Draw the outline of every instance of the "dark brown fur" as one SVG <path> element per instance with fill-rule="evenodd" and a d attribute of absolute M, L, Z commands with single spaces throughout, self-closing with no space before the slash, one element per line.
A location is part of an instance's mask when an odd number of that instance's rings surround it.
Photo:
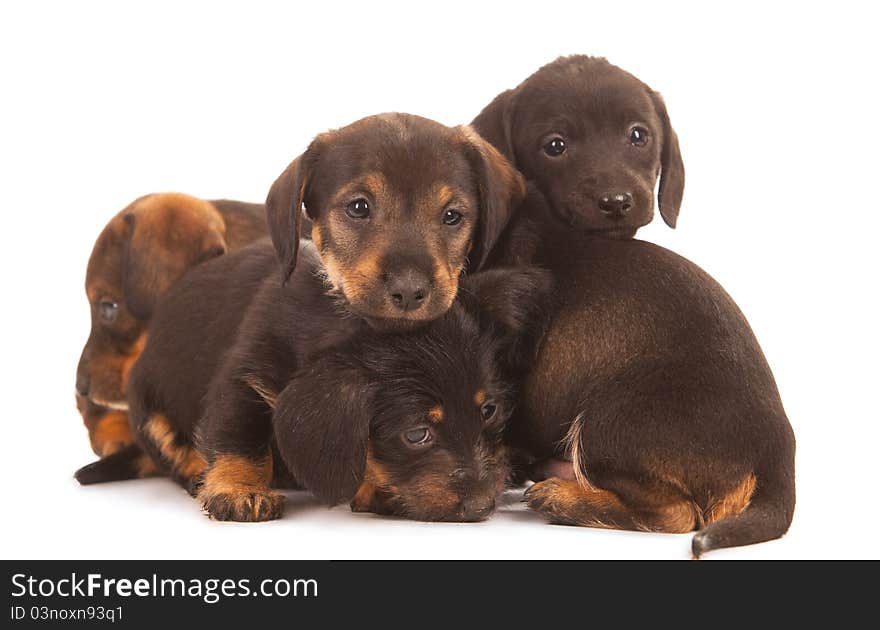
<path fill-rule="evenodd" d="M 133 438 L 127 428 L 125 389 L 129 371 L 143 348 L 147 326 L 157 300 L 187 269 L 204 260 L 241 247 L 267 234 L 264 205 L 224 200 L 206 201 L 178 193 L 160 193 L 141 197 L 117 214 L 106 226 L 95 243 L 86 273 L 86 291 L 91 309 L 91 332 L 78 364 L 76 384 L 78 404 L 94 451 L 99 457 L 111 454 L 132 442 Z M 102 316 L 102 302 L 116 305 L 111 318 Z"/>
<path fill-rule="evenodd" d="M 561 58 L 544 66 L 516 87 L 502 93 L 478 115 L 471 125 L 504 154 L 545 197 L 554 213 L 564 222 L 578 229 L 616 237 L 632 237 L 638 229 L 653 220 L 654 188 L 659 174 L 659 209 L 664 220 L 671 228 L 676 225 L 684 187 L 684 168 L 677 139 L 661 96 L 633 76 L 600 58 L 577 55 Z M 556 137 L 565 142 L 565 152 L 557 156 L 548 155 L 544 147 Z M 630 134 L 635 126 L 647 131 L 647 142 L 642 146 L 633 145 Z"/>
<path fill-rule="evenodd" d="M 184 278 L 160 305 L 146 349 L 132 372 L 130 392 L 132 419 L 141 432 L 143 446 L 180 482 L 195 491 L 195 480 L 175 465 L 193 445 L 195 432 L 209 465 L 198 495 L 209 514 L 218 519 L 262 520 L 280 515 L 280 496 L 270 490 L 264 470 L 277 467 L 278 458 L 273 456 L 271 412 L 278 395 L 293 375 L 315 358 L 388 329 L 410 329 L 442 316 L 452 305 L 462 271 L 479 267 L 507 222 L 512 206 L 524 193 L 521 178 L 491 146 L 467 128 L 449 128 L 421 118 L 398 114 L 372 117 L 317 138 L 274 184 L 266 201 L 270 230 L 282 273 L 279 279 L 270 247 L 255 246 L 241 256 L 223 258 Z M 424 279 L 425 299 L 421 304 L 407 309 L 392 300 L 395 280 Z M 147 430 L 158 419 L 168 419 L 175 427 L 176 439 L 160 449 Z M 314 246 L 306 245 L 305 261 L 296 265 L 303 210 L 313 223 Z M 368 200 L 371 211 L 368 219 L 347 216 L 347 206 L 356 199 Z M 444 225 L 442 217 L 452 207 L 463 216 L 456 225 Z"/>
<path fill-rule="evenodd" d="M 727 293 L 699 267 L 669 251 L 644 241 L 607 239 L 569 230 L 534 192 L 513 221 L 526 221 L 536 229 L 530 249 L 534 260 L 552 272 L 557 286 L 554 309 L 536 361 L 529 365 L 518 412 L 511 422 L 511 441 L 532 455 L 536 483 L 525 494 L 531 506 L 557 523 L 667 532 L 699 531 L 692 542 L 695 557 L 711 549 L 759 542 L 783 536 L 791 522 L 795 501 L 794 468 L 795 440 L 780 399 L 772 373 L 744 316 Z"/>

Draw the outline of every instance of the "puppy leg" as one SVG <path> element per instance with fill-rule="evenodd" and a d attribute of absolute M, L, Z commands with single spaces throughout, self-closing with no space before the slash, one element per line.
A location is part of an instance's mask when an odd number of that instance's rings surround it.
<path fill-rule="evenodd" d="M 525 499 L 531 508 L 543 514 L 553 523 L 592 527 L 674 533 L 683 533 L 692 531 L 702 523 L 699 509 L 690 501 L 673 493 L 638 489 L 626 480 L 621 480 L 621 489 L 627 489 L 625 493 L 589 487 L 576 480 L 565 480 L 553 477 L 535 484 L 526 491 Z"/>
<path fill-rule="evenodd" d="M 189 492 L 192 496 L 196 495 L 198 483 L 207 466 L 205 458 L 186 440 L 181 437 L 174 429 L 167 417 L 159 413 L 150 414 L 139 428 L 142 440 L 148 451 L 168 472 L 169 476 Z"/>
<path fill-rule="evenodd" d="M 207 396 L 208 404 L 197 431 L 201 438 L 200 445 L 209 458 L 209 465 L 198 493 L 198 499 L 210 517 L 219 520 L 254 522 L 280 518 L 283 511 L 284 495 L 269 489 L 273 479 L 273 460 L 271 448 L 272 424 L 271 413 L 276 389 L 250 373 L 243 376 L 235 371 L 221 375 Z"/>
<path fill-rule="evenodd" d="M 272 458 L 270 454 L 260 460 L 239 455 L 225 454 L 216 457 L 207 471 L 198 494 L 198 499 L 211 517 L 217 520 L 228 520 L 244 522 L 257 522 L 280 518 L 282 514 L 284 497 L 279 493 L 270 490 L 269 485 L 272 479 Z"/>

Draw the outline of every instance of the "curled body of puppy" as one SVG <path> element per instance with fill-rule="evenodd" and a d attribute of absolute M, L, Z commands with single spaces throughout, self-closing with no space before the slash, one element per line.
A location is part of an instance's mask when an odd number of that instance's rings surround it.
<path fill-rule="evenodd" d="M 558 224 L 556 233 L 541 250 L 540 260 L 555 280 L 554 305 L 536 359 L 531 362 L 509 433 L 511 444 L 528 452 L 533 461 L 529 476 L 536 482 L 525 492 L 529 505 L 557 524 L 678 533 L 696 531 L 691 548 L 695 557 L 712 549 L 756 543 L 780 537 L 789 529 L 795 506 L 795 439 L 771 371 L 748 322 L 730 296 L 701 268 L 668 250 L 643 241 L 607 239 L 571 231 Z"/>
<path fill-rule="evenodd" d="M 91 311 L 91 331 L 81 355 L 76 374 L 76 399 L 94 452 L 99 456 L 110 455 L 133 442 L 128 424 L 125 388 L 130 368 L 143 349 L 147 327 L 156 303 L 168 288 L 190 268 L 201 262 L 241 247 L 267 235 L 264 205 L 225 200 L 207 201 L 180 193 L 157 193 L 140 197 L 114 216 L 99 235 L 88 263 L 85 285 Z"/>
<path fill-rule="evenodd" d="M 368 330 L 409 330 L 441 316 L 453 305 L 461 273 L 480 268 L 524 190 L 520 176 L 495 149 L 467 128 L 451 128 L 405 113 L 370 117 L 317 137 L 274 183 L 267 199 L 269 226 L 281 274 L 266 245 L 213 261 L 187 275 L 160 305 L 144 352 L 132 371 L 129 390 L 132 420 L 143 444 L 163 469 L 198 496 L 210 515 L 218 519 L 263 520 L 280 515 L 281 495 L 268 490 L 272 476 L 271 411 L 275 396 L 309 358 L 327 351 Z M 305 242 L 306 264 L 297 265 L 303 213 L 312 221 L 313 244 Z M 103 480 L 100 470 L 80 471 L 87 482 Z M 197 422 L 201 452 L 193 448 Z"/>
<path fill-rule="evenodd" d="M 677 136 L 671 125 L 664 101 L 659 94 L 635 77 L 601 58 L 575 55 L 560 58 L 542 67 L 519 85 L 500 94 L 474 119 L 472 126 L 508 158 L 546 199 L 553 212 L 570 227 L 609 237 L 628 238 L 653 219 L 655 186 L 659 175 L 658 205 L 664 222 L 675 228 L 683 195 L 685 174 Z"/>
<path fill-rule="evenodd" d="M 273 417 L 273 443 L 292 475 L 320 500 L 330 506 L 349 500 L 352 510 L 430 521 L 479 521 L 489 517 L 509 478 L 508 452 L 502 438 L 514 401 L 514 383 L 507 379 L 506 363 L 511 353 L 529 353 L 527 333 L 539 318 L 550 284 L 549 275 L 540 270 L 523 268 L 478 273 L 462 280 L 462 291 L 447 314 L 416 330 L 394 333 L 367 330 L 344 346 L 322 354 L 298 371 L 278 396 Z"/>

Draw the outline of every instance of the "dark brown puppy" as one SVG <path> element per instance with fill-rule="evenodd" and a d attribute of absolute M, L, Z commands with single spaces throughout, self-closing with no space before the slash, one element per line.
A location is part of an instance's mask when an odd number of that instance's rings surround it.
<path fill-rule="evenodd" d="M 283 274 L 272 273 L 265 249 L 242 260 L 240 268 L 223 273 L 237 279 L 233 287 L 208 296 L 185 277 L 175 299 L 161 307 L 144 354 L 132 373 L 130 391 L 133 419 L 152 454 L 162 458 L 174 477 L 189 487 L 204 465 L 190 440 L 198 417 L 201 445 L 210 463 L 199 498 L 215 519 L 258 520 L 280 516 L 282 496 L 270 491 L 271 402 L 295 371 L 314 356 L 361 334 L 365 326 L 380 329 L 407 329 L 439 317 L 452 306 L 463 270 L 480 267 L 524 191 L 520 176 L 495 149 L 467 128 L 449 128 L 419 117 L 397 114 L 371 117 L 318 137 L 274 184 L 267 200 L 270 231 Z M 321 278 L 315 278 L 313 264 L 295 272 L 302 207 L 313 222 L 312 234 L 320 261 Z M 192 365 L 182 357 L 197 357 Z"/>
<path fill-rule="evenodd" d="M 659 208 L 664 221 L 671 227 L 675 227 L 683 194 L 685 175 L 677 137 L 672 127 L 663 101 L 659 94 L 630 74 L 600 58 L 578 55 L 560 58 L 544 66 L 515 88 L 503 92 L 477 116 L 471 125 L 514 163 L 527 180 L 534 183 L 557 214 L 573 227 L 614 237 L 632 237 L 638 228 L 651 222 L 653 215 L 655 185 L 659 174 Z"/>
<path fill-rule="evenodd" d="M 87 267 L 86 292 L 91 308 L 91 332 L 80 357 L 76 380 L 77 400 L 94 452 L 104 457 L 133 442 L 126 414 L 125 385 L 129 370 L 143 348 L 146 328 L 157 300 L 186 270 L 202 261 L 243 246 L 267 234 L 264 206 L 227 200 L 206 201 L 180 193 L 160 193 L 141 197 L 117 214 L 106 226 L 96 241 Z"/>
<path fill-rule="evenodd" d="M 770 369 L 746 320 L 729 295 L 699 267 L 669 251 L 644 241 L 607 239 L 572 231 L 548 209 L 532 199 L 521 208 L 542 231 L 534 259 L 553 273 L 557 287 L 556 304 L 536 361 L 529 365 L 518 412 L 511 422 L 511 440 L 535 459 L 532 477 L 538 482 L 525 493 L 530 506 L 557 523 L 666 532 L 699 531 L 692 540 L 695 557 L 711 549 L 766 541 L 784 535 L 791 522 L 795 501 L 794 468 L 795 441 Z"/>
<path fill-rule="evenodd" d="M 507 448 L 501 437 L 512 408 L 514 392 L 504 375 L 509 356 L 530 352 L 519 343 L 520 334 L 538 320 L 538 306 L 548 291 L 549 275 L 534 269 L 485 271 L 462 280 L 462 292 L 445 315 L 415 330 L 398 333 L 377 331 L 361 320 L 356 334 L 302 366 L 276 400 L 271 432 L 271 462 L 262 473 L 273 486 L 289 486 L 293 477 L 328 505 L 350 500 L 352 509 L 424 520 L 480 521 L 491 513 L 508 476 Z M 234 335 L 249 299 L 258 291 L 258 268 L 273 273 L 276 267 L 271 247 L 258 245 L 205 264 L 168 293 L 154 320 L 154 334 L 133 374 L 132 393 L 155 394 L 141 390 L 140 368 L 158 360 L 157 351 L 178 350 L 167 359 L 159 396 L 171 401 L 192 403 L 195 412 L 208 380 L 201 372 L 219 364 L 223 353 L 218 338 Z M 178 473 L 187 465 L 199 465 L 198 456 L 184 440 L 184 427 L 169 425 L 170 414 L 141 425 L 144 442 L 165 472 Z M 311 243 L 305 244 L 289 287 L 300 310 L 289 314 L 309 316 L 321 310 L 320 262 Z M 94 482 L 130 477 L 139 463 L 125 449 L 81 471 Z M 326 320 L 299 316 L 301 328 L 319 334 Z M 251 506 L 254 521 L 269 517 L 268 505 L 256 496 Z M 139 403 L 132 401 L 132 418 L 148 417 L 138 411 Z M 238 462 L 242 470 L 253 471 L 251 462 Z M 226 470 L 237 461 L 227 456 Z"/>

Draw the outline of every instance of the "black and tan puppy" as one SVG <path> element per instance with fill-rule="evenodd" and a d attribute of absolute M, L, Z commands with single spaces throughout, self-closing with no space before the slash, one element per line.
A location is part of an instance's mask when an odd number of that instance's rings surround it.
<path fill-rule="evenodd" d="M 608 239 L 571 231 L 565 220 L 531 198 L 522 208 L 541 229 L 534 259 L 553 274 L 556 283 L 555 306 L 536 360 L 528 365 L 519 410 L 511 421 L 511 440 L 535 459 L 531 477 L 538 482 L 525 493 L 530 505 L 556 523 L 665 532 L 698 531 L 692 542 L 695 557 L 711 549 L 761 542 L 783 536 L 791 522 L 795 501 L 794 465 L 795 443 L 772 373 L 746 320 L 729 295 L 699 267 L 667 250 L 644 241 Z"/>
<path fill-rule="evenodd" d="M 503 370 L 508 356 L 516 350 L 519 335 L 535 322 L 549 285 L 549 275 L 535 270 L 493 270 L 464 278 L 460 296 L 444 316 L 414 331 L 390 334 L 366 328 L 346 345 L 322 354 L 297 372 L 278 398 L 273 420 L 273 441 L 293 476 L 323 501 L 331 505 L 351 499 L 351 509 L 432 521 L 480 521 L 494 510 L 496 497 L 504 490 L 508 476 L 507 449 L 502 440 L 505 423 L 513 408 L 514 392 Z"/>
<path fill-rule="evenodd" d="M 96 241 L 87 267 L 86 292 L 91 308 L 91 331 L 81 355 L 76 376 L 77 405 L 87 428 L 93 451 L 100 456 L 109 455 L 132 442 L 126 411 L 125 385 L 129 370 L 143 348 L 146 329 L 157 300 L 186 270 L 202 261 L 243 246 L 267 234 L 264 206 L 227 200 L 206 201 L 180 193 L 160 193 L 141 197 L 121 211 L 108 223 Z"/>
<path fill-rule="evenodd" d="M 207 292 L 193 274 L 188 274 L 160 305 L 144 354 L 131 373 L 130 398 L 133 419 L 146 447 L 180 481 L 189 487 L 205 466 L 191 440 L 197 420 L 200 444 L 209 463 L 199 495 L 210 515 L 220 519 L 262 520 L 280 515 L 282 496 L 270 490 L 271 404 L 293 374 L 311 359 L 371 329 L 409 329 L 439 317 L 449 309 L 457 293 L 459 276 L 469 267 L 476 270 L 482 264 L 524 190 L 520 176 L 495 149 L 467 128 L 450 128 L 419 117 L 395 114 L 371 117 L 318 137 L 274 184 L 267 199 L 270 232 L 282 270 L 280 277 L 265 247 L 245 257 L 214 262 L 210 269 L 224 268 L 216 282 L 226 285 Z M 295 271 L 302 208 L 313 223 L 314 261 Z"/>
<path fill-rule="evenodd" d="M 515 88 L 503 92 L 477 116 L 471 125 L 519 168 L 527 180 L 534 183 L 557 214 L 575 228 L 615 237 L 632 237 L 638 228 L 652 221 L 654 209 L 654 189 L 659 174 L 659 205 L 661 216 L 670 227 L 675 227 L 683 194 L 685 175 L 677 137 L 672 127 L 662 98 L 637 78 L 600 58 L 577 55 L 558 59 L 544 66 Z"/>
<path fill-rule="evenodd" d="M 270 442 L 272 456 L 261 473 L 272 486 L 292 485 L 293 478 L 329 506 L 350 499 L 352 509 L 432 521 L 480 521 L 493 511 L 496 497 L 504 490 L 509 471 L 503 433 L 515 396 L 505 369 L 513 356 L 535 352 L 519 343 L 521 334 L 540 321 L 540 307 L 549 289 L 549 274 L 533 269 L 480 272 L 462 280 L 462 290 L 452 307 L 441 317 L 417 329 L 395 333 L 378 331 L 361 320 L 356 334 L 302 366 L 270 406 L 274 408 Z M 166 380 L 159 396 L 181 396 L 188 387 L 195 412 L 206 382 L 198 373 L 221 361 L 219 335 L 234 335 L 245 301 L 239 297 L 258 290 L 256 269 L 276 270 L 272 247 L 256 245 L 205 265 L 188 275 L 166 298 L 154 322 L 154 334 L 141 360 L 146 365 L 156 360 L 152 348 L 177 345 L 180 355 L 168 358 Z M 182 438 L 184 429 L 154 415 L 142 428 L 142 438 L 162 470 L 184 477 L 186 466 L 203 467 L 199 456 Z M 305 243 L 290 288 L 297 290 L 305 314 L 318 309 L 310 301 L 323 299 L 312 285 L 322 266 L 311 243 Z M 87 468 L 92 483 L 133 476 L 134 453 L 123 450 Z M 250 506 L 255 521 L 270 517 L 264 500 L 256 496 Z M 236 473 L 254 471 L 250 461 L 242 460 Z M 141 392 L 137 366 L 132 384 L 133 393 Z M 136 403 L 132 403 L 132 418 L 142 418 Z M 166 316 L 179 323 L 168 330 Z M 227 455 L 225 470 L 237 462 Z"/>

